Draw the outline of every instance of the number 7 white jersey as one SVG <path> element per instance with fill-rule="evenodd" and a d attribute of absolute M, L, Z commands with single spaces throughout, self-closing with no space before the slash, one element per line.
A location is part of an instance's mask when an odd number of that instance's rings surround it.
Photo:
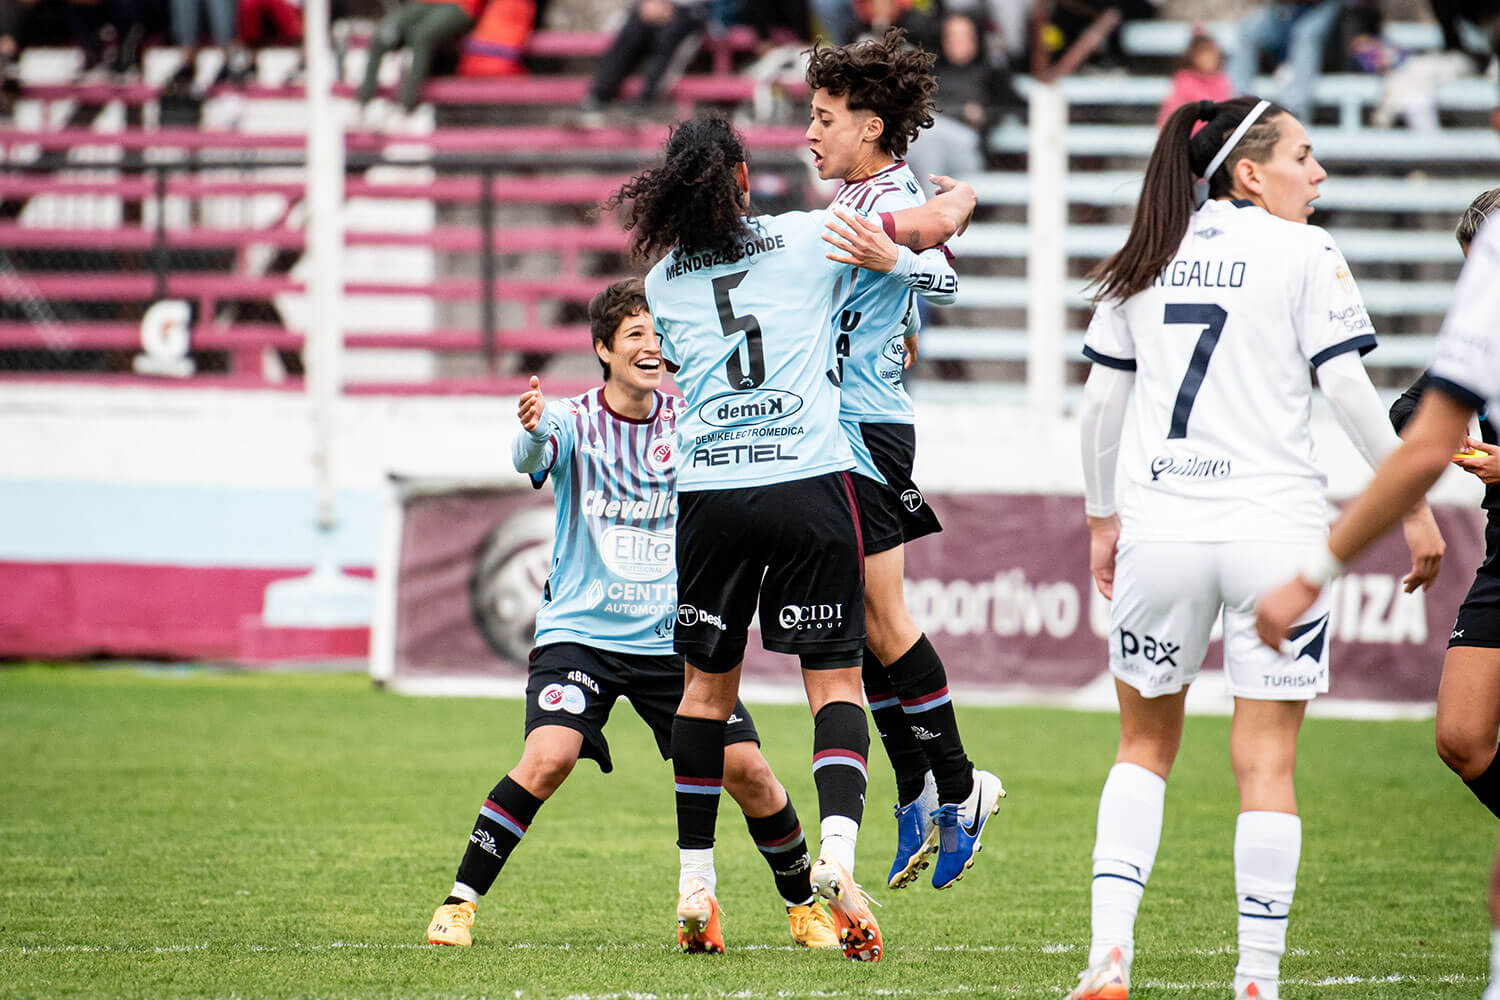
<path fill-rule="evenodd" d="M 826 259 L 831 246 L 821 239 L 829 214 L 818 210 L 752 218 L 743 256 L 726 261 L 715 255 L 670 253 L 649 270 L 644 287 L 665 358 L 680 368 L 675 377 L 688 405 L 678 425 L 677 485 L 680 491 L 741 488 L 798 480 L 853 467 L 853 454 L 839 424 L 840 396 L 834 373 L 832 315 L 849 290 L 852 268 Z"/>
<path fill-rule="evenodd" d="M 1128 538 L 1203 541 L 1316 538 L 1327 532 L 1326 480 L 1315 457 L 1310 431 L 1311 369 L 1347 351 L 1367 352 L 1376 346 L 1375 333 L 1344 258 L 1324 229 L 1279 219 L 1246 201 L 1210 201 L 1194 213 L 1178 253 L 1152 285 L 1123 302 L 1101 302 L 1085 336 L 1084 355 L 1095 363 L 1137 372 L 1120 454 L 1122 533 Z"/>

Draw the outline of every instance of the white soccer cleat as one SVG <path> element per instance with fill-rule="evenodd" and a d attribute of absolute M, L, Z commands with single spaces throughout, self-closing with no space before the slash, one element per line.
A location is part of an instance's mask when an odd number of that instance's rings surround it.
<path fill-rule="evenodd" d="M 1129 984 L 1128 975 L 1123 966 L 1122 953 L 1119 947 L 1114 947 L 1105 958 L 1079 975 L 1079 983 L 1067 996 L 1066 1000 L 1128 1000 Z"/>

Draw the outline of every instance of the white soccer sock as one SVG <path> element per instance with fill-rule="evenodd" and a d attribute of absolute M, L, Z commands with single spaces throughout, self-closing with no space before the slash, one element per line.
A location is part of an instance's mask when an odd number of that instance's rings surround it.
<path fill-rule="evenodd" d="M 820 856 L 839 861 L 852 876 L 854 871 L 856 849 L 859 826 L 852 818 L 834 815 L 823 818 L 820 825 Z"/>
<path fill-rule="evenodd" d="M 1113 947 L 1120 947 L 1124 969 L 1128 973 L 1133 954 L 1133 930 L 1140 902 L 1160 843 L 1166 780 L 1137 764 L 1119 762 L 1111 768 L 1100 797 L 1093 860 L 1093 878 L 1091 894 L 1091 940 L 1088 962 L 1090 968 L 1105 958 Z"/>
<path fill-rule="evenodd" d="M 480 894 L 474 889 L 468 885 L 462 882 L 456 881 L 449 895 L 475 904 L 476 906 L 480 899 Z"/>
<path fill-rule="evenodd" d="M 1500 1000 L 1500 927 L 1492 928 L 1490 956 L 1490 973 L 1488 986 L 1482 995 L 1481 1000 Z"/>
<path fill-rule="evenodd" d="M 1236 825 L 1234 852 L 1239 952 L 1234 981 L 1236 995 L 1253 980 L 1263 1000 L 1278 1000 L 1279 964 L 1285 951 L 1288 917 L 1294 896 L 1302 834 L 1300 817 L 1289 813 L 1266 811 L 1241 812 Z"/>
<path fill-rule="evenodd" d="M 685 892 L 690 881 L 696 878 L 704 881 L 711 892 L 716 892 L 716 876 L 713 847 L 705 849 L 679 849 L 680 860 L 679 893 Z"/>

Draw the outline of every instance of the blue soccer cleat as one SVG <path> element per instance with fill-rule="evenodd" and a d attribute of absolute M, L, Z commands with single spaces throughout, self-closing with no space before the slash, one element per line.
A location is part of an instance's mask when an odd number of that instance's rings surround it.
<path fill-rule="evenodd" d="M 933 775 L 928 771 L 923 789 L 916 800 L 906 806 L 895 806 L 898 835 L 898 846 L 888 879 L 888 888 L 899 889 L 915 881 L 921 871 L 929 865 L 928 857 L 938 850 L 938 834 L 932 817 L 939 805 Z"/>
<path fill-rule="evenodd" d="M 982 847 L 980 837 L 989 817 L 997 811 L 999 799 L 1006 796 L 999 777 L 989 772 L 975 769 L 974 774 L 974 791 L 963 804 L 949 803 L 941 805 L 933 815 L 938 835 L 938 856 L 934 869 L 932 884 L 935 889 L 944 889 L 961 879 Z"/>

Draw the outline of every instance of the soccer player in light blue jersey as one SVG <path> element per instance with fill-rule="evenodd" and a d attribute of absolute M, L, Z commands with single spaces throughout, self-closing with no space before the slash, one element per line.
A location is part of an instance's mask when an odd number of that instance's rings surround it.
<path fill-rule="evenodd" d="M 678 911 L 680 926 L 692 927 L 717 908 L 702 860 L 713 844 L 718 791 L 723 775 L 723 727 L 735 704 L 749 624 L 758 607 L 764 647 L 799 656 L 814 723 L 814 777 L 819 793 L 822 837 L 813 885 L 829 902 L 849 958 L 878 961 L 883 947 L 878 926 L 851 874 L 865 788 L 868 733 L 858 677 L 865 637 L 861 552 L 848 473 L 854 458 L 839 424 L 839 399 L 830 322 L 855 275 L 823 242 L 829 212 L 796 212 L 760 217 L 751 211 L 744 142 L 721 117 L 682 122 L 671 132 L 663 165 L 632 178 L 612 201 L 628 203 L 626 219 L 637 258 L 655 261 L 645 281 L 666 360 L 676 365 L 687 408 L 678 425 L 678 475 L 681 509 L 678 525 L 679 612 L 674 645 L 688 660 L 686 688 L 672 730 L 681 866 Z M 924 243 L 940 243 L 961 227 L 974 207 L 973 191 L 963 185 L 893 219 Z"/>
<path fill-rule="evenodd" d="M 998 776 L 972 766 L 958 729 L 943 661 L 908 613 L 904 597 L 904 543 L 941 530 L 941 524 L 912 479 L 915 445 L 914 410 L 903 379 L 920 327 L 916 296 L 942 306 L 955 301 L 958 280 L 945 246 L 920 251 L 892 242 L 892 213 L 922 204 L 926 199 L 903 157 L 910 141 L 933 122 L 933 56 L 907 44 L 900 29 L 891 29 L 882 39 L 811 50 L 805 78 L 812 93 L 807 137 L 820 177 L 845 181 L 832 203 L 845 225 L 836 246 L 861 264 L 851 293 L 833 319 L 841 386 L 841 423 L 855 458 L 853 477 L 863 537 L 867 640 L 862 671 L 865 694 L 896 777 L 898 846 L 887 884 L 898 889 L 915 880 L 933 852 L 938 854 L 931 884 L 940 890 L 954 884 L 974 862 L 983 828 L 1005 793 Z M 890 281 L 891 270 L 905 276 Z"/>
<path fill-rule="evenodd" d="M 522 430 L 513 445 L 513 464 L 539 487 L 550 477 L 557 514 L 554 549 L 528 669 L 526 735 L 521 760 L 488 794 L 477 817 L 451 893 L 435 914 L 427 932 L 429 944 L 469 945 L 478 898 L 486 894 L 541 806 L 565 780 L 580 757 L 593 758 L 606 773 L 613 767 L 603 730 L 616 700 L 623 695 L 651 728 L 664 758 L 668 755 L 673 715 L 683 694 L 683 658 L 671 648 L 677 613 L 674 550 L 678 504 L 675 459 L 677 421 L 683 416 L 683 399 L 661 393 L 661 353 L 640 280 L 627 278 L 599 293 L 590 304 L 591 336 L 606 379 L 602 388 L 548 404 L 536 377 L 517 403 Z M 817 903 L 810 879 L 810 862 L 796 811 L 759 750 L 757 730 L 743 704 L 736 702 L 723 734 L 724 786 L 745 812 L 750 833 L 769 865 L 787 910 L 794 942 L 811 947 L 839 946 L 829 913 Z M 706 933 L 683 945 L 696 950 L 724 949 L 716 912 Z"/>

